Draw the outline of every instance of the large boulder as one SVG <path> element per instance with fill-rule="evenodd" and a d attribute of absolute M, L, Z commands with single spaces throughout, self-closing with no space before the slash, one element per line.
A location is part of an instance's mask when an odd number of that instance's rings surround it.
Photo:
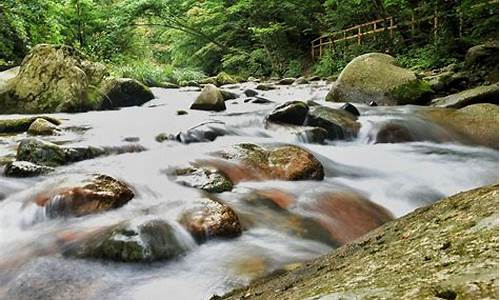
<path fill-rule="evenodd" d="M 270 113 L 266 117 L 266 121 L 269 122 L 289 124 L 296 125 L 303 125 L 308 113 L 309 109 L 308 105 L 301 101 L 289 101 L 279 105 Z"/>
<path fill-rule="evenodd" d="M 202 242 L 212 238 L 230 238 L 240 236 L 242 229 L 238 217 L 234 211 L 230 207 L 216 199 L 206 198 L 202 198 L 195 206 L 184 212 L 180 218 L 179 222 L 198 242 Z"/>
<path fill-rule="evenodd" d="M 324 176 L 323 166 L 316 158 L 313 154 L 297 146 L 291 145 L 260 146 L 253 144 L 239 144 L 217 153 L 218 156 L 230 162 L 213 160 L 213 161 L 206 162 L 218 169 L 228 177 L 233 183 L 237 183 L 243 180 L 266 180 L 270 179 L 285 180 L 322 180 Z"/>
<path fill-rule="evenodd" d="M 468 70 L 474 74 L 482 80 L 488 81 L 491 83 L 498 82 L 499 51 L 498 41 L 492 41 L 487 43 L 475 46 L 469 49 L 466 54 L 465 61 L 465 66 Z"/>
<path fill-rule="evenodd" d="M 127 78 L 113 78 L 105 81 L 101 90 L 101 92 L 104 96 L 99 108 L 104 110 L 122 107 L 135 106 L 139 106 L 154 98 L 154 96 L 150 89 L 136 80 Z"/>
<path fill-rule="evenodd" d="M 73 216 L 79 217 L 80 216 L 102 212 L 118 208 L 129 202 L 135 195 L 131 188 L 126 184 L 112 177 L 105 175 L 95 175 L 85 178 L 77 184 L 41 194 L 36 197 L 35 202 L 38 206 L 43 207 L 46 215 L 51 218 Z"/>
<path fill-rule="evenodd" d="M 427 83 L 418 79 L 414 73 L 397 65 L 395 58 L 389 55 L 380 53 L 370 53 L 354 58 L 343 70 L 338 79 L 326 97 L 326 101 L 342 102 L 368 103 L 375 100 L 378 104 L 392 105 L 419 104 L 424 104 L 428 101 L 432 91 Z"/>
<path fill-rule="evenodd" d="M 187 247 L 182 243 L 177 235 L 173 226 L 166 222 L 158 219 L 136 222 L 135 221 L 125 222 L 109 227 L 81 241 L 74 242 L 65 248 L 64 255 L 83 258 L 93 258 L 110 260 L 122 262 L 143 262 L 141 263 L 170 259 L 182 254 L 187 250 Z"/>
<path fill-rule="evenodd" d="M 351 139 L 356 137 L 361 126 L 357 121 L 357 117 L 346 110 L 340 109 L 336 109 L 323 106 L 314 106 L 310 108 L 306 119 L 304 125 L 323 128 L 328 132 L 328 139 Z"/>
<path fill-rule="evenodd" d="M 8 82 L 8 88 L 0 91 L 0 113 L 30 113 L 53 112 L 66 112 L 83 111 L 97 108 L 100 101 L 98 89 L 107 73 L 104 65 L 88 61 L 83 54 L 70 46 L 41 44 L 34 47 L 21 63 L 19 74 Z"/>
<path fill-rule="evenodd" d="M 151 91 L 140 83 L 130 79 L 107 79 L 108 73 L 105 65 L 89 61 L 85 55 L 74 48 L 64 45 L 55 45 L 41 44 L 34 47 L 22 62 L 19 72 L 15 77 L 0 85 L 0 113 L 78 112 L 99 109 L 104 109 L 141 104 L 153 98 Z"/>
<path fill-rule="evenodd" d="M 499 88 L 498 83 L 490 85 L 481 86 L 444 97 L 433 99 L 430 106 L 452 108 L 460 108 L 464 107 L 468 105 L 479 103 L 492 103 L 498 105 L 499 99 Z"/>
<path fill-rule="evenodd" d="M 221 111 L 226 109 L 224 99 L 220 91 L 216 86 L 211 84 L 207 84 L 203 89 L 191 106 L 190 109 L 200 110 L 204 110 Z"/>
<path fill-rule="evenodd" d="M 295 270 L 254 282 L 248 287 L 233 291 L 218 299 L 251 299 L 270 300 L 278 298 L 283 299 L 486 299 L 498 299 L 498 258 L 498 185 L 484 187 L 446 198 L 429 207 L 419 209 L 372 231 L 360 238 L 326 255 L 309 262 Z"/>
<path fill-rule="evenodd" d="M 437 108 L 424 112 L 425 116 L 440 125 L 457 134 L 459 139 L 466 144 L 480 145 L 496 149 L 498 149 L 499 144 L 498 117 L 499 106 L 492 104 L 474 104 L 457 110 L 453 109 Z"/>

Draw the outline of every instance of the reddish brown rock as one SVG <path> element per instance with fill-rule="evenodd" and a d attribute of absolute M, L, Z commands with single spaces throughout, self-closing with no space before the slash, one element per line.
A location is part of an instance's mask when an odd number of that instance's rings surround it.
<path fill-rule="evenodd" d="M 309 209 L 322 215 L 318 220 L 330 233 L 335 240 L 342 244 L 350 242 L 370 231 L 393 219 L 392 214 L 384 208 L 357 194 L 349 192 L 334 192 L 322 194 L 318 196 L 317 200 L 308 205 Z"/>
<path fill-rule="evenodd" d="M 124 183 L 106 175 L 95 175 L 83 181 L 80 185 L 57 190 L 48 194 L 39 195 L 33 200 L 36 204 L 45 208 L 45 212 L 49 217 L 70 216 L 81 216 L 89 214 L 96 213 L 118 208 L 124 205 L 134 197 L 134 192 Z"/>
<path fill-rule="evenodd" d="M 183 213 L 179 221 L 184 228 L 199 242 L 205 241 L 211 238 L 218 237 L 230 238 L 240 236 L 242 229 L 238 217 L 234 211 L 228 206 L 215 199 L 203 198 L 197 205 L 197 206 Z"/>
<path fill-rule="evenodd" d="M 234 183 L 251 180 L 285 180 L 289 181 L 300 180 L 321 180 L 325 177 L 323 167 L 314 155 L 300 147 L 292 145 L 284 145 L 263 147 L 253 144 L 237 144 L 233 148 L 216 154 L 226 160 L 212 160 L 202 162 L 218 169 L 228 177 Z"/>

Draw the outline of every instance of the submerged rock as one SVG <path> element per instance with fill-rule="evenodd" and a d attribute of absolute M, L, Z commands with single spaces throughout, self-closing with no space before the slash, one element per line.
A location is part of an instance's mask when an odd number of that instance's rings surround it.
<path fill-rule="evenodd" d="M 259 94 L 258 91 L 251 89 L 247 89 L 243 91 L 243 94 L 245 94 L 245 96 L 250 97 L 254 97 L 258 95 Z"/>
<path fill-rule="evenodd" d="M 184 212 L 179 221 L 184 228 L 200 243 L 212 238 L 231 238 L 239 236 L 242 230 L 238 217 L 234 211 L 230 207 L 215 199 L 203 198 L 195 205 L 197 206 Z"/>
<path fill-rule="evenodd" d="M 324 176 L 323 166 L 311 153 L 297 146 L 291 145 L 266 146 L 264 147 L 253 144 L 240 144 L 216 154 L 227 160 L 237 163 L 237 165 L 214 161 L 207 162 L 222 172 L 234 183 L 244 180 L 267 180 L 271 179 L 284 180 L 322 180 Z"/>
<path fill-rule="evenodd" d="M 200 189 L 209 193 L 221 193 L 227 191 L 231 191 L 233 187 L 232 182 L 223 174 L 217 170 L 212 168 L 200 167 L 190 167 L 186 168 L 176 169 L 174 173 L 176 182 L 183 185 Z"/>
<path fill-rule="evenodd" d="M 203 89 L 191 106 L 190 109 L 201 110 L 206 110 L 221 111 L 226 109 L 225 102 L 224 104 L 224 99 L 219 89 L 215 86 L 211 84 L 207 84 Z"/>
<path fill-rule="evenodd" d="M 402 124 L 398 122 L 388 122 L 383 125 L 379 130 L 375 138 L 375 143 L 396 143 L 411 142 L 417 140 L 413 136 L 408 128 Z"/>
<path fill-rule="evenodd" d="M 179 132 L 178 134 L 174 135 L 159 134 L 156 138 L 157 142 L 162 142 L 166 140 L 172 140 L 187 144 L 194 143 L 205 142 L 209 142 L 214 141 L 217 137 L 221 136 L 230 135 L 234 133 L 234 131 L 227 127 L 224 122 L 216 121 L 207 121 L 190 128 L 184 132 Z"/>
<path fill-rule="evenodd" d="M 43 118 L 37 118 L 30 126 L 27 131 L 29 134 L 34 135 L 51 135 L 55 134 L 59 132 L 59 128 L 54 124 L 50 122 Z"/>
<path fill-rule="evenodd" d="M 425 104 L 428 100 L 433 91 L 427 83 L 418 79 L 414 73 L 398 66 L 395 59 L 390 55 L 379 53 L 369 53 L 357 57 L 350 62 L 343 70 L 338 79 L 326 97 L 326 101 L 341 102 L 366 103 L 374 101 L 388 105 L 421 104 Z"/>
<path fill-rule="evenodd" d="M 266 122 L 271 122 L 298 125 L 303 125 L 307 115 L 309 109 L 308 105 L 301 101 L 289 101 L 277 106 L 273 111 L 266 116 Z"/>
<path fill-rule="evenodd" d="M 303 126 L 299 126 L 288 124 L 280 124 L 268 123 L 266 125 L 266 129 L 277 131 L 283 131 L 287 133 L 292 134 L 296 136 L 298 141 L 304 143 L 323 144 L 328 137 L 328 131 L 323 128 L 317 127 Z"/>
<path fill-rule="evenodd" d="M 175 233 L 175 229 L 167 222 L 157 219 L 140 222 L 124 222 L 108 228 L 82 241 L 76 242 L 72 245 L 68 246 L 64 253 L 66 256 L 70 256 L 84 258 L 93 258 L 110 260 L 122 262 L 139 262 L 143 263 L 169 259 L 173 258 L 182 254 L 188 249 L 181 243 Z"/>
<path fill-rule="evenodd" d="M 461 108 L 472 104 L 483 103 L 490 103 L 498 105 L 499 99 L 499 88 L 498 83 L 486 86 L 481 86 L 444 97 L 440 98 L 432 99 L 431 106 L 439 107 L 452 108 Z"/>
<path fill-rule="evenodd" d="M 5 176 L 10 177 L 32 177 L 46 174 L 54 171 L 54 168 L 50 167 L 37 165 L 30 162 L 22 161 L 14 161 L 6 164 L 4 172 Z"/>
<path fill-rule="evenodd" d="M 367 298 L 380 299 L 482 299 L 497 298 L 498 291 L 498 184 L 465 192 L 446 198 L 431 206 L 417 210 L 370 232 L 361 238 L 290 272 L 260 280 L 243 289 L 234 290 L 220 299 L 276 299 L 277 295 L 281 299 L 363 299 Z M 376 270 L 371 273 L 365 270 Z"/>

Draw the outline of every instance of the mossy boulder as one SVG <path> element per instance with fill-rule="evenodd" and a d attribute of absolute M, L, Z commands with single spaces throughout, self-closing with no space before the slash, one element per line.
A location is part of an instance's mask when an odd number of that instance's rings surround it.
<path fill-rule="evenodd" d="M 42 116 L 37 117 L 22 118 L 14 119 L 8 119 L 0 120 L 0 133 L 19 133 L 26 132 L 30 127 L 33 122 L 38 119 L 43 119 L 55 125 L 60 125 L 61 123 L 60 121 L 54 118 L 50 117 Z"/>
<path fill-rule="evenodd" d="M 37 165 L 30 162 L 22 161 L 13 161 L 6 164 L 4 171 L 4 175 L 8 177 L 22 177 L 20 178 L 28 177 L 32 177 L 47 174 L 54 171 L 54 168 L 50 167 Z"/>
<path fill-rule="evenodd" d="M 340 109 L 336 109 L 324 106 L 314 106 L 310 108 L 306 119 L 303 125 L 324 128 L 328 133 L 328 139 L 352 139 L 356 137 L 361 126 L 357 121 L 357 117 L 346 110 Z"/>
<path fill-rule="evenodd" d="M 190 108 L 196 110 L 204 110 L 221 111 L 226 109 L 223 96 L 219 89 L 215 85 L 207 84 L 200 93 L 192 104 Z"/>
<path fill-rule="evenodd" d="M 237 80 L 230 75 L 224 72 L 220 72 L 216 77 L 216 83 L 217 86 L 221 86 L 229 84 L 234 84 L 238 83 L 238 80 Z"/>
<path fill-rule="evenodd" d="M 404 69 L 397 65 L 395 58 L 389 55 L 380 53 L 369 53 L 355 58 L 345 67 L 334 85 L 326 97 L 326 101 L 340 102 L 367 103 L 374 101 L 380 104 L 391 105 L 416 104 L 425 104 L 429 99 L 432 94 L 432 90 L 429 84 L 417 78 L 412 71 Z"/>
<path fill-rule="evenodd" d="M 110 176 L 104 175 L 93 175 L 84 178 L 79 182 L 67 187 L 62 187 L 56 190 L 40 194 L 36 197 L 35 202 L 37 205 L 44 208 L 46 215 L 52 218 L 73 216 L 77 217 L 106 211 L 118 208 L 124 205 L 132 199 L 135 195 L 131 188 L 126 184 Z"/>
<path fill-rule="evenodd" d="M 120 79 L 106 78 L 109 74 L 106 68 L 103 64 L 92 62 L 82 53 L 72 47 L 65 45 L 57 45 L 41 44 L 34 47 L 22 62 L 18 74 L 0 86 L 0 113 L 41 113 L 64 112 L 78 112 L 92 110 L 114 108 L 124 106 L 139 105 L 153 98 L 151 90 L 138 82 L 131 79 Z"/>
<path fill-rule="evenodd" d="M 29 134 L 34 135 L 51 135 L 56 134 L 60 132 L 59 128 L 54 124 L 50 122 L 43 118 L 37 118 L 30 126 L 27 131 Z"/>
<path fill-rule="evenodd" d="M 127 78 L 113 78 L 105 81 L 100 92 L 104 95 L 99 108 L 103 110 L 131 106 L 139 106 L 154 98 L 154 96 L 150 89 L 136 80 Z"/>
<path fill-rule="evenodd" d="M 498 185 L 492 185 L 465 192 L 446 198 L 431 206 L 419 209 L 405 216 L 385 224 L 353 242 L 335 250 L 329 254 L 316 259 L 290 272 L 283 272 L 258 280 L 246 287 L 229 293 L 220 299 L 315 299 L 498 299 L 498 196 Z"/>
<path fill-rule="evenodd" d="M 202 198 L 194 204 L 195 206 L 182 213 L 179 221 L 182 226 L 200 243 L 212 238 L 233 238 L 238 236 L 241 234 L 242 230 L 238 217 L 234 211 L 228 206 L 217 199 L 213 198 Z"/>
<path fill-rule="evenodd" d="M 266 117 L 266 122 L 283 123 L 285 124 L 302 125 L 306 119 L 309 108 L 307 104 L 301 101 L 289 101 L 279 105 L 270 113 Z"/>
<path fill-rule="evenodd" d="M 16 159 L 20 161 L 27 161 L 36 164 L 48 166 L 53 167 L 63 165 L 67 162 L 66 154 L 63 147 L 55 144 L 38 139 L 34 138 L 29 138 L 21 141 L 17 149 Z"/>
<path fill-rule="evenodd" d="M 76 242 L 66 248 L 64 252 L 65 256 L 70 256 L 82 258 L 92 258 L 109 260 L 121 262 L 150 263 L 148 262 L 170 259 L 185 253 L 187 247 L 183 245 L 177 236 L 174 227 L 165 221 L 157 219 L 143 221 L 132 221 L 120 223 L 105 229 L 90 237 L 81 241 Z"/>
<path fill-rule="evenodd" d="M 8 81 L 7 88 L 0 91 L 0 113 L 32 113 L 55 112 L 74 112 L 95 109 L 100 105 L 99 87 L 107 73 L 105 66 L 101 64 L 91 62 L 79 51 L 69 46 L 41 44 L 34 47 L 22 62 L 18 75 Z"/>
<path fill-rule="evenodd" d="M 461 108 L 472 104 L 481 103 L 490 103 L 498 105 L 499 101 L 499 88 L 498 83 L 490 85 L 481 86 L 463 91 L 458 93 L 439 98 L 433 99 L 430 106 L 440 107 L 453 108 Z"/>
<path fill-rule="evenodd" d="M 465 59 L 465 66 L 469 72 L 475 75 L 481 80 L 485 80 L 491 83 L 498 82 L 499 51 L 498 40 L 496 40 L 472 47 L 467 51 Z"/>
<path fill-rule="evenodd" d="M 173 175 L 175 176 L 174 180 L 178 183 L 183 185 L 200 189 L 209 193 L 220 193 L 232 190 L 233 186 L 232 182 L 223 174 L 217 170 L 212 168 L 200 167 L 189 167 L 183 168 L 176 169 Z"/>
<path fill-rule="evenodd" d="M 430 119 L 434 122 L 444 127 L 458 135 L 459 140 L 467 144 L 480 145 L 496 149 L 498 149 L 499 143 L 498 119 L 499 119 L 498 113 L 499 109 L 498 105 L 482 103 L 480 104 L 473 104 L 457 110 L 457 109 L 436 108 L 424 112 L 424 116 Z"/>

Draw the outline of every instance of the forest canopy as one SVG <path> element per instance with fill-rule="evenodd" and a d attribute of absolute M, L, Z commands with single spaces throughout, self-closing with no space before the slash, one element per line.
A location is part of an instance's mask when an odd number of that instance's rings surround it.
<path fill-rule="evenodd" d="M 422 68 L 437 67 L 461 58 L 468 46 L 498 37 L 498 2 L 487 0 L 440 1 L 370 0 L 315 0 L 307 1 L 293 0 L 279 1 L 257 0 L 19 0 L 3 0 L 0 4 L 0 66 L 17 65 L 30 48 L 39 43 L 63 43 L 76 47 L 95 60 L 102 61 L 114 66 L 116 71 L 141 77 L 141 72 L 153 77 L 168 74 L 187 79 L 224 72 L 246 76 L 298 76 L 306 72 L 327 76 L 338 72 L 353 57 L 366 51 L 383 51 L 398 56 L 403 63 Z M 381 34 L 367 40 L 362 44 L 346 43 L 331 50 L 319 60 L 313 61 L 310 55 L 311 41 L 320 36 L 356 25 L 391 16 L 403 24 L 412 17 L 422 18 L 434 15 L 439 17 L 438 29 L 424 22 L 410 35 L 402 29 L 396 32 L 396 37 Z"/>

